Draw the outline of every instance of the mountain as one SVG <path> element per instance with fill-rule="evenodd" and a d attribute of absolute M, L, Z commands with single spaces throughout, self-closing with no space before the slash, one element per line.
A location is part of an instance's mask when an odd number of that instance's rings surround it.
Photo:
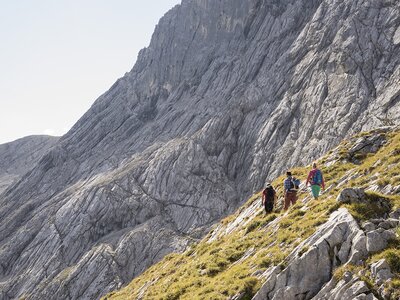
<path fill-rule="evenodd" d="M 286 212 L 280 210 L 283 204 L 282 175 L 273 182 L 279 196 L 274 212 L 267 215 L 261 205 L 261 193 L 255 194 L 233 214 L 214 226 L 201 242 L 192 244 L 183 254 L 170 254 L 119 291 L 111 293 L 102 299 L 107 300 L 130 299 L 251 299 L 255 300 L 274 299 L 352 300 L 357 299 L 400 299 L 400 166 L 400 127 L 396 129 L 384 128 L 352 137 L 318 161 L 326 179 L 326 189 L 318 200 L 313 200 L 304 184 L 309 168 L 294 168 L 293 173 L 303 180 L 298 193 L 299 201 Z"/>
<path fill-rule="evenodd" d="M 400 112 L 399 62 L 400 58 L 400 18 L 398 1 L 311 0 L 184 0 L 162 18 L 156 28 L 149 46 L 141 51 L 134 67 L 97 100 L 85 115 L 36 163 L 34 167 L 0 197 L 0 299 L 28 298 L 95 299 L 131 280 L 172 251 L 183 251 L 190 242 L 203 236 L 213 224 L 239 207 L 244 199 L 288 167 L 308 163 L 352 134 L 384 125 L 398 124 Z"/>
<path fill-rule="evenodd" d="M 4 191 L 8 186 L 12 185 L 12 183 L 17 181 L 34 166 L 45 153 L 58 141 L 58 137 L 44 136 L 29 136 L 12 142 L 0 145 L 0 193 Z"/>

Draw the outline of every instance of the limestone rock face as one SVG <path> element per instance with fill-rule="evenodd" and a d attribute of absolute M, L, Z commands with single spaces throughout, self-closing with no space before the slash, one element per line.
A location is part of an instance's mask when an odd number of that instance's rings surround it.
<path fill-rule="evenodd" d="M 131 279 L 168 252 L 183 249 L 188 241 L 203 234 L 209 226 L 238 207 L 241 199 L 263 186 L 265 182 L 295 164 L 308 163 L 352 133 L 380 126 L 400 123 L 400 46 L 399 41 L 400 9 L 398 0 L 328 0 L 184 0 L 163 17 L 156 28 L 149 47 L 142 50 L 134 67 L 95 102 L 91 109 L 20 180 L 0 196 L 0 299 L 11 299 L 24 296 L 29 299 L 48 298 L 94 299 Z"/>
<path fill-rule="evenodd" d="M 384 229 L 380 228 L 382 232 L 379 236 L 376 231 L 365 233 L 358 225 L 346 208 L 342 208 L 334 212 L 326 223 L 320 226 L 314 234 L 295 248 L 286 260 L 286 266 L 273 266 L 264 273 L 265 283 L 252 300 L 301 300 L 311 299 L 315 300 L 362 299 L 376 299 L 371 290 L 358 274 L 353 274 L 348 271 L 344 273 L 343 278 L 334 278 L 333 272 L 338 266 L 364 264 L 369 255 L 386 247 L 388 239 L 393 237 L 386 236 Z M 380 286 L 394 276 L 387 263 L 384 259 L 371 264 L 370 269 L 376 285 Z M 374 234 L 373 241 L 370 234 Z M 377 240 L 379 237 L 383 241 Z"/>

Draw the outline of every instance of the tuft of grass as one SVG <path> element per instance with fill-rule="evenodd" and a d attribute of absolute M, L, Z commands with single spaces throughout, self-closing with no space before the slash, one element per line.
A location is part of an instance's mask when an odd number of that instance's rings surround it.
<path fill-rule="evenodd" d="M 300 257 L 310 249 L 309 245 L 306 245 L 303 247 L 302 248 L 298 253 L 299 258 Z"/>
<path fill-rule="evenodd" d="M 384 187 L 388 185 L 389 183 L 390 185 L 390 179 L 385 177 L 380 178 L 377 182 L 377 183 L 380 187 Z"/>
<path fill-rule="evenodd" d="M 247 226 L 246 230 L 246 234 L 247 234 L 253 231 L 261 225 L 261 222 L 259 220 L 255 220 L 253 221 Z"/>
<path fill-rule="evenodd" d="M 393 248 L 389 248 L 376 255 L 373 257 L 373 261 L 376 261 L 383 258 L 386 260 L 390 267 L 392 272 L 394 272 L 398 275 L 400 275 L 400 247 L 399 249 Z"/>
<path fill-rule="evenodd" d="M 251 300 L 256 293 L 259 289 L 260 287 L 259 280 L 255 277 L 248 277 L 250 278 L 246 278 L 243 283 L 243 286 L 240 292 L 242 295 L 240 299 L 247 300 Z"/>
<path fill-rule="evenodd" d="M 366 194 L 368 199 L 367 203 L 357 203 L 345 205 L 356 219 L 356 220 L 360 221 L 364 221 L 369 219 L 376 218 L 384 217 L 386 215 L 391 211 L 392 205 L 390 198 L 375 192 L 367 192 Z"/>
<path fill-rule="evenodd" d="M 345 273 L 348 272 L 349 272 L 354 275 L 359 273 L 363 268 L 362 266 L 358 266 L 350 264 L 345 264 L 347 265 L 343 265 L 335 269 L 333 273 L 333 276 L 337 282 L 343 279 Z"/>

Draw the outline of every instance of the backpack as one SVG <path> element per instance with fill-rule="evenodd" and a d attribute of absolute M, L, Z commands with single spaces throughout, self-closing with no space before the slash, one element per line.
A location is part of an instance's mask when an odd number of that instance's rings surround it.
<path fill-rule="evenodd" d="M 292 184 L 294 189 L 298 190 L 301 182 L 299 179 L 293 178 L 291 184 L 291 186 Z"/>
<path fill-rule="evenodd" d="M 322 174 L 320 170 L 318 168 L 314 173 L 312 179 L 312 184 L 319 185 L 323 184 L 322 183 Z"/>
<path fill-rule="evenodd" d="M 272 188 L 268 188 L 264 189 L 263 194 L 265 195 L 265 199 L 266 203 L 273 203 L 274 201 L 275 190 L 271 187 Z"/>
<path fill-rule="evenodd" d="M 296 192 L 299 188 L 300 182 L 301 181 L 293 177 L 292 178 L 290 181 L 290 187 L 289 191 L 292 192 Z"/>

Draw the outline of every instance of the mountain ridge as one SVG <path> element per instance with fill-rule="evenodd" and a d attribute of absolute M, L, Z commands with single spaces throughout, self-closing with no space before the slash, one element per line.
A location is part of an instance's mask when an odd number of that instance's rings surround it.
<path fill-rule="evenodd" d="M 0 191 L 0 195 L 8 187 L 20 179 L 22 175 L 26 174 L 57 141 L 59 137 L 54 137 L 42 135 L 35 135 L 33 136 L 29 136 L 6 143 L 0 145 L 0 184 L 1 182 Z"/>

